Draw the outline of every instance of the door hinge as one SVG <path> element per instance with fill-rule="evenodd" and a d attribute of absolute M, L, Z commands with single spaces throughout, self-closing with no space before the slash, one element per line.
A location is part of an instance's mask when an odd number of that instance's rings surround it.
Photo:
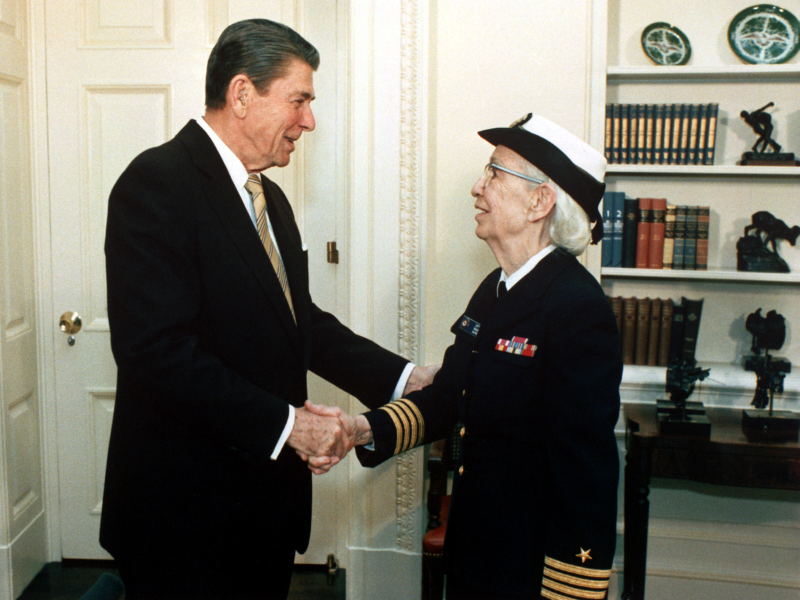
<path fill-rule="evenodd" d="M 338 560 L 336 559 L 334 554 L 332 553 L 328 555 L 326 564 L 327 568 L 327 575 L 328 585 L 331 585 L 333 580 L 335 579 L 338 574 L 339 566 Z"/>
<path fill-rule="evenodd" d="M 336 241 L 327 242 L 327 262 L 331 264 L 339 264 L 339 253 L 337 248 Z"/>

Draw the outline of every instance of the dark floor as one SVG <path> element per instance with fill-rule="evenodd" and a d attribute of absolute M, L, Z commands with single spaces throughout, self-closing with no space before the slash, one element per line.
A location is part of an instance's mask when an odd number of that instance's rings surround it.
<path fill-rule="evenodd" d="M 102 561 L 68 561 L 64 563 L 48 563 L 24 591 L 18 600 L 77 600 L 95 583 L 102 573 L 108 571 L 116 575 L 118 574 L 109 560 L 108 565 Z M 288 600 L 345 600 L 345 569 L 340 569 L 329 585 L 326 566 L 297 565 L 293 576 Z"/>

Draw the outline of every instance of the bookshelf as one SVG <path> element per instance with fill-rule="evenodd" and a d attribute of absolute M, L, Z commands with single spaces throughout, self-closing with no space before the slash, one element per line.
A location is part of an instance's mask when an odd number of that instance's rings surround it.
<path fill-rule="evenodd" d="M 675 205 L 707 205 L 711 207 L 708 271 L 602 268 L 596 254 L 587 261 L 609 296 L 667 298 L 680 303 L 681 297 L 705 299 L 696 356 L 700 366 L 713 368 L 710 382 L 703 386 L 708 389 L 740 390 L 742 405 L 749 404 L 755 377 L 741 368 L 741 355 L 749 354 L 750 336 L 743 325 L 747 315 L 758 309 L 779 311 L 787 320 L 787 338 L 782 350 L 775 352 L 800 368 L 800 336 L 791 333 L 800 330 L 800 302 L 796 301 L 800 277 L 800 247 L 781 242 L 778 250 L 791 269 L 790 274 L 737 272 L 736 267 L 736 242 L 755 211 L 766 210 L 791 226 L 800 223 L 800 167 L 749 167 L 736 165 L 743 152 L 749 151 L 757 136 L 739 116 L 741 110 L 752 111 L 772 101 L 773 136 L 786 150 L 800 156 L 800 97 L 796 92 L 800 74 L 800 55 L 783 65 L 744 65 L 728 46 L 726 32 L 731 19 L 752 1 L 715 0 L 699 3 L 692 0 L 676 0 L 671 3 L 641 3 L 634 0 L 611 0 L 594 7 L 595 54 L 592 70 L 591 143 L 603 148 L 606 103 L 720 103 L 714 165 L 654 165 L 610 164 L 606 173 L 607 190 L 624 192 L 631 197 L 660 197 Z M 657 21 L 671 22 L 685 32 L 692 45 L 692 58 L 686 66 L 668 67 L 654 65 L 641 49 L 640 34 L 647 25 Z M 664 368 L 625 365 L 624 384 L 663 390 Z M 796 411 L 800 379 L 793 375 L 786 378 L 786 392 L 775 400 Z M 780 6 L 800 16 L 800 0 L 785 0 Z"/>

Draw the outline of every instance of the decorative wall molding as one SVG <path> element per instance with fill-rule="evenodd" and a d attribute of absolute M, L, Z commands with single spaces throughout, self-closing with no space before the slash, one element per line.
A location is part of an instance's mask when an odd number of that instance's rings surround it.
<path fill-rule="evenodd" d="M 420 0 L 401 0 L 400 111 L 400 231 L 399 353 L 410 360 L 419 362 L 420 356 L 420 345 L 421 211 L 423 183 L 422 172 L 423 142 L 422 95 L 422 34 Z M 401 454 L 397 460 L 397 524 L 396 543 L 400 549 L 408 551 L 416 550 L 414 514 L 422 491 L 416 487 L 422 480 L 417 471 L 419 451 Z"/>

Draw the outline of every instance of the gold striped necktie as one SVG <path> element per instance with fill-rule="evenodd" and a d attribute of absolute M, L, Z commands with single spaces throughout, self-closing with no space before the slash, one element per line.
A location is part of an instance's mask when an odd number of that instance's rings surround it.
<path fill-rule="evenodd" d="M 266 201 L 259 175 L 255 174 L 249 174 L 245 187 L 252 197 L 256 218 L 256 222 L 258 233 L 272 265 L 289 306 L 296 324 L 296 319 L 286 273 L 283 263 L 269 233 L 267 222 Z"/>

